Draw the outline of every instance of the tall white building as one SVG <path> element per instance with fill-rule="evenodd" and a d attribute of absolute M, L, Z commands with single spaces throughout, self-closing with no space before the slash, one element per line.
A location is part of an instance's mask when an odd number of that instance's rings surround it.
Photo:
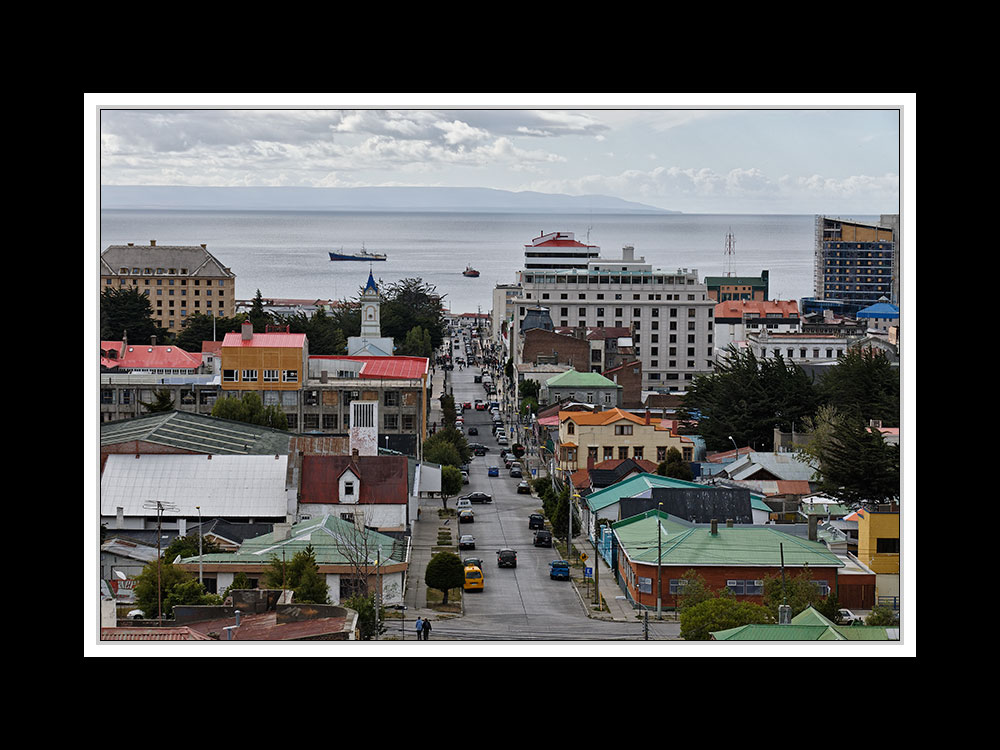
<path fill-rule="evenodd" d="M 380 327 L 380 298 L 377 286 L 371 272 L 368 281 L 360 297 L 361 311 L 361 322 L 360 337 L 348 337 L 348 356 L 392 356 L 394 343 L 392 338 L 382 338 Z"/>
<path fill-rule="evenodd" d="M 512 335 L 518 336 L 520 325 L 529 310 L 541 306 L 548 309 L 554 327 L 624 327 L 631 330 L 633 345 L 642 363 L 643 389 L 667 392 L 687 390 L 696 375 L 712 372 L 715 358 L 713 313 L 716 302 L 708 296 L 707 286 L 699 281 L 696 269 L 656 270 L 641 257 L 636 258 L 633 247 L 625 246 L 620 259 L 602 259 L 598 247 L 575 242 L 570 234 L 555 233 L 537 238 L 525 248 L 525 267 L 519 274 L 522 295 L 511 302 L 516 306 Z M 520 348 L 512 343 L 511 353 Z"/>

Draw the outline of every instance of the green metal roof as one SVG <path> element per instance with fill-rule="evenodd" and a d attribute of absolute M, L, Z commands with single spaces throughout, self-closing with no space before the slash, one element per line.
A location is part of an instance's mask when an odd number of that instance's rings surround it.
<path fill-rule="evenodd" d="M 707 489 L 711 486 L 693 482 L 672 478 L 650 473 L 642 473 L 616 483 L 608 487 L 592 493 L 585 498 L 586 503 L 591 512 L 596 512 L 616 503 L 623 498 L 634 497 L 654 487 Z M 763 501 L 764 496 L 750 492 L 751 506 L 756 509 L 770 511 L 770 509 Z"/>
<path fill-rule="evenodd" d="M 660 550 L 660 564 L 674 566 L 715 566 L 774 567 L 783 564 L 787 567 L 845 567 L 844 563 L 823 545 L 796 537 L 769 526 L 737 525 L 729 528 L 720 523 L 714 536 L 709 527 L 691 527 L 662 512 L 651 510 L 645 513 L 613 524 L 612 528 L 628 558 L 636 562 L 655 565 Z M 660 525 L 659 540 L 657 530 L 658 520 Z"/>
<path fill-rule="evenodd" d="M 142 441 L 202 453 L 220 455 L 226 454 L 241 455 L 288 455 L 291 434 L 284 431 L 203 415 L 175 410 L 168 412 L 148 414 L 130 419 L 101 424 L 101 446 L 133 441 Z"/>
<path fill-rule="evenodd" d="M 305 520 L 291 526 L 287 538 L 282 538 L 284 533 L 277 531 L 244 541 L 237 552 L 208 554 L 202 556 L 202 562 L 267 564 L 274 557 L 290 560 L 298 552 L 311 545 L 314 550 L 317 564 L 328 564 L 332 565 L 365 562 L 376 565 L 381 551 L 381 563 L 387 565 L 406 561 L 407 542 L 364 528 L 358 528 L 352 523 L 330 514 L 314 519 Z M 198 563 L 198 556 L 182 559 L 182 563 Z"/>
<path fill-rule="evenodd" d="M 565 387 L 584 388 L 619 388 L 618 384 L 598 373 L 588 372 L 579 372 L 575 370 L 569 370 L 546 380 L 546 385 L 550 388 L 556 387 L 561 388 Z"/>
<path fill-rule="evenodd" d="M 768 641 L 785 640 L 810 641 L 899 641 L 898 627 L 870 626 L 838 626 L 810 606 L 791 619 L 791 623 L 786 625 L 774 624 L 746 625 L 711 633 L 717 641 Z"/>

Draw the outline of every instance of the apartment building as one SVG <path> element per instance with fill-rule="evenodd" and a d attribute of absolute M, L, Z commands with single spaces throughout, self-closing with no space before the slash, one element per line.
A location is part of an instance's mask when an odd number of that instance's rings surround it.
<path fill-rule="evenodd" d="M 801 324 L 796 301 L 770 301 L 730 300 L 716 304 L 714 312 L 716 352 L 724 351 L 730 344 L 745 340 L 748 333 L 757 333 L 761 331 L 772 333 L 794 333 L 800 330 Z"/>
<path fill-rule="evenodd" d="M 817 299 L 842 301 L 863 307 L 877 302 L 883 296 L 892 301 L 898 301 L 898 215 L 885 215 L 877 224 L 817 215 L 815 222 L 814 277 L 814 292 Z"/>
<path fill-rule="evenodd" d="M 153 318 L 159 325 L 174 333 L 178 333 L 189 315 L 204 314 L 216 317 L 232 317 L 235 313 L 235 274 L 209 252 L 205 244 L 197 246 L 158 246 L 154 239 L 147 245 L 111 245 L 102 252 L 100 260 L 100 289 L 136 289 L 149 297 Z"/>
<path fill-rule="evenodd" d="M 644 389 L 667 392 L 687 390 L 696 375 L 711 372 L 714 364 L 714 310 L 716 301 L 709 297 L 706 285 L 698 280 L 697 269 L 679 269 L 672 271 L 654 268 L 641 257 L 637 258 L 631 246 L 623 247 L 621 259 L 595 259 L 596 246 L 586 245 L 582 250 L 574 248 L 582 255 L 572 267 L 540 267 L 541 262 L 556 256 L 525 256 L 525 268 L 520 273 L 521 297 L 512 301 L 516 308 L 512 334 L 518 336 L 524 318 L 540 307 L 546 308 L 555 328 L 626 328 L 630 333 L 635 356 L 642 364 Z M 513 341 L 509 350 L 516 353 L 521 348 Z"/>
<path fill-rule="evenodd" d="M 693 461 L 695 445 L 691 439 L 674 433 L 662 420 L 649 416 L 639 417 L 619 408 L 612 408 L 600 412 L 570 411 L 559 411 L 557 459 L 559 471 L 573 472 L 603 461 L 631 459 L 663 462 L 669 448 L 677 448 L 685 461 Z"/>

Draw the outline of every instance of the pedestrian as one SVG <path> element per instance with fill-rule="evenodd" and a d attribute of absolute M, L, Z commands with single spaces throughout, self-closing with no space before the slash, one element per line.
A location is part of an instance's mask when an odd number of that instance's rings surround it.
<path fill-rule="evenodd" d="M 415 625 L 415 629 L 417 640 L 421 639 L 423 628 L 423 621 L 418 615 Z"/>
<path fill-rule="evenodd" d="M 424 619 L 422 624 L 422 628 L 423 640 L 425 641 L 429 640 L 429 636 L 431 629 L 431 625 L 429 619 Z"/>

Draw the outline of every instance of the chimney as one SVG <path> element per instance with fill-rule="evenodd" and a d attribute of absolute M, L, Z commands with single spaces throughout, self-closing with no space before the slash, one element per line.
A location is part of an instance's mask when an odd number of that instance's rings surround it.
<path fill-rule="evenodd" d="M 645 425 L 650 425 L 650 410 L 648 406 L 647 405 L 645 412 Z"/>
<path fill-rule="evenodd" d="M 157 338 L 154 334 L 150 338 L 151 340 L 149 345 L 155 347 L 157 343 Z"/>
<path fill-rule="evenodd" d="M 711 536 L 718 536 L 718 524 L 717 519 L 711 519 Z"/>
<path fill-rule="evenodd" d="M 359 449 L 357 448 L 352 448 L 352 459 L 355 460 L 359 458 Z"/>
<path fill-rule="evenodd" d="M 727 519 L 726 523 L 726 527 L 729 528 L 733 528 L 734 524 L 734 520 L 730 518 L 731 519 Z"/>
<path fill-rule="evenodd" d="M 588 451 L 587 464 L 587 469 L 589 473 L 594 468 L 595 464 L 595 458 L 593 454 Z"/>
<path fill-rule="evenodd" d="M 116 508 L 116 528 L 124 528 L 124 508 L 120 506 Z"/>
<path fill-rule="evenodd" d="M 247 318 L 243 323 L 241 329 L 242 336 L 242 340 L 247 341 L 252 340 L 253 334 L 253 327 L 251 322 Z"/>
<path fill-rule="evenodd" d="M 156 245 L 156 240 L 154 239 L 155 240 L 150 240 L 150 245 L 151 247 L 155 247 Z"/>
<path fill-rule="evenodd" d="M 809 541 L 814 542 L 818 541 L 817 536 L 817 528 L 818 516 L 814 514 L 811 514 L 808 519 L 808 537 Z"/>
<path fill-rule="evenodd" d="M 291 525 L 290 523 L 277 523 L 273 525 L 273 530 L 275 541 L 282 541 L 289 538 Z"/>

